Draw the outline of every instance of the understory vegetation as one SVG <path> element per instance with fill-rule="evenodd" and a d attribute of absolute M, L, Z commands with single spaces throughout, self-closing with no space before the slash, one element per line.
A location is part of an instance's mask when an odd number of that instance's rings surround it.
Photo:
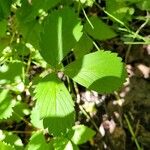
<path fill-rule="evenodd" d="M 150 0 L 0 0 L 0 150 L 104 150 L 148 150 L 150 146 L 150 42 Z"/>

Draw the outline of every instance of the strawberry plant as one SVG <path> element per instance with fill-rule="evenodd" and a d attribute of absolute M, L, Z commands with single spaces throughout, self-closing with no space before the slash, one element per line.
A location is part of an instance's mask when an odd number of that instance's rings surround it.
<path fill-rule="evenodd" d="M 37 150 L 50 149 L 63 150 L 79 149 L 78 145 L 85 143 L 91 139 L 96 133 L 93 129 L 83 124 L 77 124 L 76 115 L 78 110 L 75 107 L 76 104 L 75 85 L 87 88 L 86 89 L 95 91 L 101 94 L 110 94 L 120 89 L 125 81 L 127 75 L 125 66 L 118 54 L 107 49 L 100 48 L 98 42 L 108 41 L 117 36 L 116 26 L 120 26 L 127 27 L 122 21 L 127 13 L 129 18 L 126 18 L 125 23 L 131 20 L 132 9 L 125 2 L 119 1 L 116 6 L 119 11 L 123 6 L 124 11 L 118 14 L 114 5 L 117 0 L 109 0 L 106 4 L 106 13 L 111 21 L 120 24 L 112 26 L 107 23 L 100 15 L 87 13 L 85 10 L 95 5 L 98 8 L 96 0 L 73 0 L 9 0 L 1 0 L 0 3 L 0 122 L 1 126 L 0 135 L 0 149 L 17 150 L 23 149 L 30 150 Z M 136 5 L 142 9 L 147 9 L 146 5 L 140 6 L 141 0 Z M 26 124 L 27 129 L 22 129 L 21 123 Z M 148 42 L 148 39 L 138 36 L 138 38 Z M 135 33 L 128 30 L 133 37 Z M 135 1 L 129 1 L 130 4 L 135 3 Z M 13 126 L 17 126 L 16 130 Z"/>

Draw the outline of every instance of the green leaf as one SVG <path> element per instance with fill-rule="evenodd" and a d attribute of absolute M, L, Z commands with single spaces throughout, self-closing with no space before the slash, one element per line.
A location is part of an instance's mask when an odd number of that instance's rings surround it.
<path fill-rule="evenodd" d="M 69 131 L 68 136 L 71 136 L 71 140 L 73 143 L 77 145 L 82 144 L 86 142 L 92 138 L 96 133 L 95 131 L 90 128 L 83 125 L 77 125 L 75 126 Z"/>
<path fill-rule="evenodd" d="M 41 119 L 44 118 L 44 127 L 46 128 L 48 127 L 50 133 L 57 134 L 58 134 L 61 132 L 65 132 L 66 129 L 71 127 L 74 122 L 74 104 L 72 100 L 71 96 L 63 83 L 57 78 L 55 74 L 51 74 L 47 76 L 40 81 L 35 90 L 36 94 L 35 97 L 37 100 L 37 104 L 36 104 L 39 109 Z"/>
<path fill-rule="evenodd" d="M 2 64 L 4 65 L 0 66 L 0 80 L 1 78 L 0 82 L 0 86 L 2 84 L 7 84 L 5 83 L 9 84 L 12 83 L 21 82 L 21 78 L 22 72 L 23 63 L 18 61 L 19 62 L 11 62 L 7 64 Z"/>
<path fill-rule="evenodd" d="M 44 128 L 43 125 L 43 120 L 40 119 L 40 112 L 37 106 L 37 105 L 32 109 L 30 117 L 31 118 L 31 122 L 35 127 L 43 129 Z"/>
<path fill-rule="evenodd" d="M 13 111 L 12 107 L 14 107 L 15 103 L 14 104 L 14 100 L 12 100 L 12 98 L 9 92 L 9 90 L 5 90 L 7 89 L 3 90 L 0 90 L 0 119 L 5 119 L 11 116 L 12 115 L 12 111 Z"/>
<path fill-rule="evenodd" d="M 44 9 L 42 10 L 46 11 L 49 9 L 50 9 L 58 4 L 61 0 L 41 0 L 43 1 L 39 0 L 34 0 L 30 1 L 24 0 L 22 1 L 22 5 L 20 9 L 18 9 L 17 14 L 17 16 L 25 22 L 28 22 L 35 19 L 39 14 L 39 10 L 40 10 Z"/>
<path fill-rule="evenodd" d="M 7 18 L 10 13 L 10 9 L 12 1 L 13 0 L 0 0 L 0 20 L 4 18 Z"/>
<path fill-rule="evenodd" d="M 75 0 L 78 2 L 83 3 L 81 4 L 87 6 L 92 7 L 93 3 L 94 5 L 95 0 Z"/>
<path fill-rule="evenodd" d="M 11 120 L 15 121 L 19 123 L 25 115 L 29 115 L 30 113 L 30 112 L 29 108 L 27 104 L 22 102 L 18 102 L 13 108 L 13 112 L 11 117 L 8 119 Z"/>
<path fill-rule="evenodd" d="M 14 148 L 8 144 L 7 144 L 4 142 L 0 141 L 0 150 L 15 150 L 15 148 Z"/>
<path fill-rule="evenodd" d="M 96 16 L 91 16 L 93 17 L 89 18 L 90 21 L 93 26 L 90 25 L 88 21 L 87 20 L 84 26 L 84 29 L 89 35 L 98 40 L 105 40 L 110 39 L 116 36 L 116 34 L 111 28 L 111 27 L 106 24 Z"/>
<path fill-rule="evenodd" d="M 26 149 L 27 150 L 51 150 L 52 145 L 47 143 L 44 137 L 43 132 L 39 131 L 36 132 L 31 136 L 30 141 L 27 146 Z"/>
<path fill-rule="evenodd" d="M 93 47 L 93 43 L 91 39 L 85 34 L 84 33 L 78 42 L 75 46 L 74 48 L 74 52 L 76 57 L 77 58 L 81 57 L 90 52 L 90 51 Z"/>
<path fill-rule="evenodd" d="M 35 49 L 36 48 L 39 49 L 39 44 L 40 34 L 42 29 L 42 25 L 36 20 L 32 20 L 28 22 L 24 22 L 22 19 L 18 18 L 17 17 L 18 21 L 17 19 L 17 25 L 18 31 L 22 34 L 23 38 L 23 40 L 25 43 L 29 43 L 33 45 Z"/>
<path fill-rule="evenodd" d="M 106 10 L 112 15 L 116 18 L 124 22 L 127 22 L 125 21 L 130 20 L 130 18 L 133 13 L 133 11 L 129 10 L 132 8 L 127 7 L 127 5 L 125 1 L 121 0 L 107 0 L 106 3 Z"/>
<path fill-rule="evenodd" d="M 16 135 L 11 132 L 8 132 L 4 131 L 4 133 L 1 129 L 0 132 L 0 141 L 4 141 L 6 143 L 14 146 L 15 150 L 23 150 L 23 144 L 20 138 Z"/>
<path fill-rule="evenodd" d="M 117 57 L 117 55 L 116 53 L 112 53 L 109 51 L 99 51 L 86 55 L 83 57 L 77 60 L 65 67 L 65 71 L 64 72 L 71 78 L 78 83 L 84 86 L 89 89 L 94 90 L 100 93 L 110 93 L 120 88 L 125 80 L 126 74 L 125 70 L 124 65 L 121 61 L 121 58 Z"/>
<path fill-rule="evenodd" d="M 52 12 L 46 19 L 46 23 L 45 24 L 43 33 L 41 35 L 41 40 L 40 44 L 41 50 L 40 52 L 42 56 L 47 62 L 53 66 L 55 66 L 59 64 L 62 60 L 75 45 L 82 35 L 81 29 L 82 31 L 82 25 L 81 27 L 80 22 L 77 17 L 75 13 L 72 9 L 67 7 L 67 8 L 60 9 Z"/>
<path fill-rule="evenodd" d="M 64 137 L 59 137 L 57 138 L 53 141 L 53 145 L 55 150 L 79 150 L 77 146 L 72 143 L 71 141 Z"/>
<path fill-rule="evenodd" d="M 142 10 L 150 11 L 150 0 L 142 0 L 136 4 L 138 5 L 137 6 Z"/>
<path fill-rule="evenodd" d="M 1 20 L 0 23 L 0 38 L 5 36 L 6 35 L 7 25 L 7 20 Z"/>

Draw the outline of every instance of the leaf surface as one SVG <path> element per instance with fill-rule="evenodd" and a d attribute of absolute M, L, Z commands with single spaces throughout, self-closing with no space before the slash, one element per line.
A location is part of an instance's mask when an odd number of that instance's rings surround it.
<path fill-rule="evenodd" d="M 57 78 L 55 74 L 52 73 L 44 78 L 40 81 L 35 90 L 36 94 L 35 97 L 37 100 L 37 107 L 39 108 L 40 116 L 41 119 L 44 118 L 44 127 L 46 128 L 48 127 L 50 132 L 55 134 L 59 134 L 61 132 L 65 131 L 66 129 L 71 127 L 74 121 L 74 104 L 72 100 L 71 96 L 68 91 L 64 84 Z"/>
<path fill-rule="evenodd" d="M 92 138 L 96 133 L 95 131 L 90 128 L 83 125 L 77 125 L 75 126 L 71 129 L 69 134 L 71 135 L 72 133 L 71 140 L 72 142 L 77 145 L 80 144 L 82 144 L 86 142 Z"/>
<path fill-rule="evenodd" d="M 43 132 L 39 131 L 35 133 L 31 136 L 31 137 L 29 142 L 26 148 L 26 150 L 51 150 L 52 145 L 47 143 L 43 134 Z"/>
<path fill-rule="evenodd" d="M 0 119 L 5 119 L 11 116 L 13 111 L 13 109 L 12 109 L 14 106 L 14 101 L 13 101 L 11 96 L 9 92 L 9 90 L 5 90 L 7 89 L 3 90 L 0 90 Z"/>
<path fill-rule="evenodd" d="M 43 30 L 44 30 L 42 34 L 41 35 L 41 39 L 40 44 L 41 50 L 40 52 L 43 57 L 47 62 L 53 66 L 55 66 L 59 64 L 62 60 L 75 45 L 82 35 L 81 29 L 82 31 L 82 25 L 81 27 L 80 22 L 77 17 L 74 11 L 70 8 L 67 7 L 56 11 L 54 11 L 46 18 L 46 22 Z"/>
<path fill-rule="evenodd" d="M 84 26 L 84 30 L 91 36 L 95 39 L 100 40 L 105 40 L 110 39 L 116 36 L 116 34 L 111 27 L 106 24 L 96 16 L 91 16 L 93 17 L 89 18 L 90 22 L 91 22 L 92 26 L 90 25 L 88 21 L 87 20 Z"/>
<path fill-rule="evenodd" d="M 125 81 L 126 73 L 124 66 L 125 65 L 121 62 L 121 58 L 117 57 L 117 55 L 116 53 L 112 53 L 109 51 L 96 51 L 98 52 L 91 53 L 86 55 L 79 59 L 78 59 L 67 66 L 65 68 L 65 74 L 69 76 L 71 78 L 76 82 L 89 89 L 94 90 L 100 93 L 110 93 L 116 90 L 121 87 L 124 81 Z"/>

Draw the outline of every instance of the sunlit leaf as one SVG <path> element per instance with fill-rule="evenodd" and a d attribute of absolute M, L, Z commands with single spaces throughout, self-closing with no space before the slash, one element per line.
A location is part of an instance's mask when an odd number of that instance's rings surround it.
<path fill-rule="evenodd" d="M 13 109 L 12 108 L 14 107 L 15 103 L 11 96 L 11 93 L 10 95 L 9 90 L 5 90 L 7 89 L 3 90 L 0 90 L 0 119 L 5 119 L 11 116 L 12 114 Z"/>
<path fill-rule="evenodd" d="M 49 128 L 49 132 L 56 134 L 59 134 L 60 132 L 64 132 L 66 129 L 71 127 L 74 121 L 74 104 L 72 100 L 71 96 L 63 83 L 57 78 L 55 74 L 51 74 L 47 76 L 40 81 L 35 90 L 36 94 L 35 97 L 37 100 L 37 107 L 39 108 L 40 116 L 41 119 L 44 118 L 44 127 L 46 128 L 48 127 Z"/>
<path fill-rule="evenodd" d="M 77 17 L 73 9 L 67 7 L 67 8 L 60 9 L 56 11 L 54 11 L 46 18 L 46 22 L 45 24 L 43 33 L 41 35 L 41 40 L 40 44 L 41 50 L 40 52 L 43 57 L 47 62 L 53 66 L 55 66 L 59 64 L 62 60 L 75 45 L 82 35 L 81 29 L 82 31 L 82 25 L 81 27 L 80 22 Z"/>
<path fill-rule="evenodd" d="M 43 132 L 39 131 L 36 132 L 32 134 L 34 135 L 32 135 L 28 144 L 26 148 L 26 150 L 51 150 L 52 149 L 52 145 L 47 143 L 43 134 Z"/>
<path fill-rule="evenodd" d="M 15 149 L 16 150 L 23 150 L 23 144 L 20 138 L 16 135 L 11 132 L 8 132 L 0 130 L 0 141 L 2 141 L 10 145 L 13 145 Z M 1 150 L 1 146 L 0 148 Z"/>
<path fill-rule="evenodd" d="M 19 103 L 15 104 L 14 108 L 13 106 L 13 111 L 12 116 L 8 119 L 10 120 L 17 121 L 15 122 L 20 122 L 24 116 L 31 114 L 30 113 L 30 112 L 29 108 L 27 104 L 22 102 L 17 102 Z"/>
<path fill-rule="evenodd" d="M 83 125 L 77 125 L 73 127 L 69 132 L 70 138 L 71 136 L 71 141 L 76 144 L 79 145 L 77 144 L 82 144 L 86 142 L 92 138 L 93 138 L 93 136 L 97 133 L 95 131 L 90 128 Z"/>
<path fill-rule="evenodd" d="M 5 142 L 0 141 L 0 150 L 15 150 L 15 148 L 14 147 L 9 145 L 10 144 L 6 144 Z"/>
<path fill-rule="evenodd" d="M 125 70 L 124 65 L 121 61 L 121 58 L 117 57 L 117 55 L 116 53 L 112 53 L 109 51 L 99 51 L 89 54 L 86 55 L 79 59 L 78 59 L 67 66 L 65 68 L 65 74 L 66 74 L 73 79 L 73 80 L 89 89 L 94 90 L 100 93 L 110 93 L 120 88 L 125 80 L 126 74 Z"/>
<path fill-rule="evenodd" d="M 11 62 L 7 64 L 7 63 L 2 65 L 1 67 L 0 65 L 0 77 L 1 81 L 0 79 L 0 84 L 4 84 L 6 83 L 8 84 L 18 82 L 16 83 L 21 82 L 21 77 L 22 73 L 23 63 L 18 61 L 19 62 L 14 61 L 16 62 Z"/>
<path fill-rule="evenodd" d="M 43 125 L 43 121 L 44 120 L 40 119 L 40 112 L 37 106 L 37 105 L 32 109 L 30 117 L 31 118 L 31 122 L 35 127 L 40 128 L 44 128 Z"/>

